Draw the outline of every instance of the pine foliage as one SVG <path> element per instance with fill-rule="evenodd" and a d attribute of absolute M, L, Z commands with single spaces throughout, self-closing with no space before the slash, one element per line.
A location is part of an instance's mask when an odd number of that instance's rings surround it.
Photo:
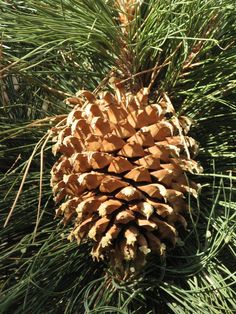
<path fill-rule="evenodd" d="M 122 10 L 109 0 L 53 0 L 37 1 L 0 0 L 0 28 L 1 32 L 0 51 L 0 192 L 1 249 L 0 262 L 0 313 L 210 313 L 233 313 L 235 309 L 235 271 L 233 262 L 235 258 L 235 195 L 236 163 L 235 159 L 236 113 L 235 93 L 236 79 L 236 29 L 234 0 L 197 0 L 179 1 L 153 0 L 139 1 L 137 13 L 125 32 L 118 23 Z M 190 135 L 199 142 L 200 150 L 197 158 L 204 169 L 204 173 L 194 175 L 194 181 L 202 185 L 201 193 L 197 200 L 187 199 L 192 210 L 186 235 L 173 251 L 169 252 L 165 261 L 151 260 L 138 277 L 122 282 L 118 281 L 103 262 L 93 262 L 90 256 L 91 244 L 86 242 L 79 246 L 66 240 L 71 226 L 65 227 L 54 217 L 55 208 L 50 185 L 50 170 L 55 161 L 51 151 L 51 138 L 48 131 L 67 115 L 71 108 L 63 99 L 74 96 L 79 89 L 100 90 L 109 89 L 109 78 L 115 73 L 132 90 L 150 85 L 152 98 L 158 100 L 166 93 L 179 115 L 185 115 L 196 121 Z"/>

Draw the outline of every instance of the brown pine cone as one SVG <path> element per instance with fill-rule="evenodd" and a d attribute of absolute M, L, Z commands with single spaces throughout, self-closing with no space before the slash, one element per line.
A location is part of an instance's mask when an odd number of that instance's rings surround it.
<path fill-rule="evenodd" d="M 63 215 L 63 223 L 73 222 L 74 227 L 69 239 L 77 239 L 78 243 L 83 239 L 90 239 L 94 243 L 92 251 L 93 258 L 97 260 L 107 259 L 113 268 L 126 269 L 128 264 L 131 271 L 139 270 L 145 263 L 148 254 L 156 254 L 163 255 L 166 248 L 174 247 L 178 237 L 178 228 L 186 228 L 187 223 L 183 215 L 189 211 L 187 198 L 189 193 L 196 198 L 198 186 L 187 178 L 186 173 L 198 173 L 202 171 L 201 167 L 193 158 L 197 155 L 198 145 L 194 139 L 187 136 L 191 123 L 190 119 L 183 116 L 177 117 L 174 109 L 170 102 L 163 100 L 158 103 L 150 104 L 147 89 L 143 88 L 135 95 L 125 92 L 123 88 L 114 86 L 115 93 L 103 92 L 96 97 L 92 92 L 81 90 L 73 100 L 74 108 L 68 116 L 65 125 L 55 128 L 53 152 L 62 154 L 51 170 L 51 183 L 56 203 L 63 202 L 57 210 L 57 215 Z"/>

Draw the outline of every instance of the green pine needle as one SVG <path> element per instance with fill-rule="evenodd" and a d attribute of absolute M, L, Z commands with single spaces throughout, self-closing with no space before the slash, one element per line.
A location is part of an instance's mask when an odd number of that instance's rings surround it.
<path fill-rule="evenodd" d="M 235 151 L 236 126 L 236 51 L 235 40 L 236 36 L 235 5 L 234 0 L 194 0 L 182 1 L 150 0 L 142 1 L 127 35 L 122 32 L 118 22 L 119 10 L 115 8 L 114 1 L 96 0 L 49 0 L 7 1 L 1 0 L 0 5 L 0 28 L 1 32 L 0 53 L 0 220 L 2 225 L 8 220 L 6 226 L 0 230 L 0 313 L 7 313 L 149 313 L 229 314 L 236 311 L 235 302 L 236 210 L 235 193 L 236 167 Z M 168 252 L 166 261 L 160 261 L 153 257 L 140 275 L 126 282 L 119 282 L 113 273 L 108 272 L 105 264 L 93 262 L 89 254 L 91 247 L 90 243 L 77 244 L 68 242 L 67 237 L 70 227 L 63 227 L 58 220 L 54 220 L 55 205 L 52 198 L 50 184 L 50 170 L 55 160 L 51 153 L 51 140 L 47 140 L 47 132 L 72 109 L 62 101 L 82 88 L 93 90 L 97 88 L 110 88 L 105 84 L 111 73 L 115 73 L 132 88 L 149 85 L 152 79 L 151 98 L 157 100 L 163 92 L 167 93 L 179 114 L 187 115 L 196 121 L 190 133 L 200 144 L 198 159 L 204 169 L 204 174 L 194 176 L 194 180 L 202 185 L 201 194 L 197 200 L 189 199 L 192 209 L 186 233 L 173 251 Z M 127 61 L 124 47 L 132 62 Z"/>

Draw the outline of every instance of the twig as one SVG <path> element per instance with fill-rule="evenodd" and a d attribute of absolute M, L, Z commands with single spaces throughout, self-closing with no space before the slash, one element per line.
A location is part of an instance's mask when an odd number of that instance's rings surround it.
<path fill-rule="evenodd" d="M 193 46 L 192 50 L 189 55 L 186 59 L 184 63 L 183 62 L 182 71 L 184 71 L 192 67 L 192 63 L 195 58 L 199 55 L 203 48 L 205 42 L 202 40 L 200 40 Z M 203 37 L 207 38 L 210 33 L 215 29 L 216 19 L 217 21 L 218 14 L 215 14 L 210 20 L 208 26 L 203 32 L 201 36 L 201 37 L 205 38 Z M 185 73 L 183 73 L 179 75 L 181 76 L 185 75 Z M 196 63 L 194 64 L 199 64 L 197 63 Z"/>
<path fill-rule="evenodd" d="M 14 167 L 18 161 L 19 160 L 21 159 L 21 154 L 19 154 L 16 159 L 12 165 L 7 171 L 4 176 L 4 177 L 11 172 L 11 171 Z"/>
<path fill-rule="evenodd" d="M 61 115 L 57 115 L 53 117 L 48 117 L 41 119 L 36 120 L 29 124 L 24 127 L 37 127 L 44 126 L 43 122 L 54 122 L 58 120 L 60 121 L 58 122 L 60 122 L 66 118 L 68 116 L 65 114 Z"/>
<path fill-rule="evenodd" d="M 4 227 L 6 227 L 11 217 L 18 200 L 25 182 L 30 166 L 39 146 L 40 146 L 42 141 L 46 136 L 45 134 L 36 145 L 28 161 L 27 166 L 24 173 L 20 186 L 14 201 L 4 224 Z"/>
<path fill-rule="evenodd" d="M 181 47 L 182 43 L 183 42 L 180 42 L 175 49 L 170 55 L 170 56 L 166 58 L 164 62 L 159 66 L 158 65 L 159 60 L 157 61 L 157 65 L 154 69 L 153 73 L 152 74 L 151 80 L 149 84 L 148 89 L 150 91 L 155 81 L 157 76 L 162 68 L 169 64 L 171 59 L 175 54 L 180 47 Z"/>
<path fill-rule="evenodd" d="M 97 94 L 109 81 L 111 77 L 115 75 L 115 70 L 113 67 L 102 80 L 99 84 L 93 91 L 94 94 Z"/>
<path fill-rule="evenodd" d="M 25 169 L 23 177 L 18 191 L 12 206 L 11 208 L 4 224 L 4 227 L 6 227 L 11 217 L 16 205 L 22 191 L 27 176 L 29 171 L 30 166 L 35 155 L 39 147 L 42 145 L 41 153 L 45 146 L 51 135 L 51 133 L 48 134 L 48 133 L 43 136 L 35 146 L 31 155 L 27 163 L 26 169 Z M 39 198 L 40 196 L 40 201 L 38 207 L 38 214 L 41 206 L 42 184 L 42 171 L 40 171 L 40 179 L 41 179 L 40 184 L 40 193 Z M 38 122 L 40 122 L 44 120 L 53 120 L 53 118 L 50 117 L 42 119 L 33 122 L 27 126 L 37 126 Z M 65 121 L 66 117 L 66 115 L 61 115 L 60 118 L 62 118 L 56 126 L 58 126 Z M 41 158 L 40 170 L 42 169 L 42 160 Z M 54 118 L 54 120 L 59 117 L 58 116 Z M 37 213 L 37 217 L 38 219 L 38 215 Z"/>
<path fill-rule="evenodd" d="M 55 94 L 61 97 L 61 98 L 70 97 L 72 96 L 72 94 L 66 93 L 62 91 L 56 89 L 52 87 L 50 87 L 45 84 L 41 85 L 38 85 L 42 88 L 53 94 Z"/>
<path fill-rule="evenodd" d="M 48 134 L 41 148 L 40 153 L 40 173 L 39 190 L 38 204 L 37 213 L 36 222 L 33 234 L 33 243 L 34 243 L 36 236 L 37 231 L 40 220 L 40 211 L 41 207 L 42 191 L 43 183 L 42 185 L 43 179 L 43 169 L 44 155 L 44 151 L 45 147 L 51 136 L 51 132 L 48 132 Z"/>
<path fill-rule="evenodd" d="M 1 95 L 3 105 L 3 109 L 6 110 L 6 102 L 5 95 L 4 86 L 3 77 L 0 72 L 0 85 Z M 1 68 L 3 67 L 2 63 L 3 57 L 3 50 L 2 39 L 3 35 L 1 36 L 0 49 L 0 70 L 1 72 Z"/>
<path fill-rule="evenodd" d="M 122 84 L 130 80 L 131 80 L 136 77 L 144 74 L 147 73 L 151 72 L 155 70 L 157 66 L 154 67 L 146 70 L 144 70 L 134 74 L 129 77 L 125 79 L 118 83 Z M 161 67 L 160 65 L 159 67 Z"/>
<path fill-rule="evenodd" d="M 14 66 L 20 62 L 22 60 L 18 60 L 16 61 L 11 63 L 7 66 L 0 70 L 0 75 L 1 75 L 5 72 L 7 71 Z"/>

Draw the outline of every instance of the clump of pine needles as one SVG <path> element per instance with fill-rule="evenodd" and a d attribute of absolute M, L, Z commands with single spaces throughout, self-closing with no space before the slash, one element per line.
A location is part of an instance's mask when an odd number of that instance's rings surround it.
<path fill-rule="evenodd" d="M 234 285 L 236 278 L 234 265 L 236 240 L 235 235 L 236 209 L 235 194 L 236 162 L 235 158 L 236 116 L 235 90 L 236 84 L 236 39 L 235 4 L 233 0 L 198 0 L 180 1 L 152 0 L 140 1 L 140 11 L 132 23 L 129 36 L 125 37 L 117 22 L 119 12 L 112 1 L 98 0 L 86 0 L 7 1 L 1 0 L 0 5 L 0 172 L 0 219 L 1 223 L 0 238 L 0 313 L 214 313 L 232 313 L 236 310 Z M 139 277 L 127 282 L 117 282 L 102 263 L 94 263 L 89 255 L 91 244 L 83 243 L 80 247 L 66 240 L 67 231 L 54 217 L 54 205 L 49 184 L 51 167 L 55 161 L 51 153 L 51 142 L 48 131 L 71 110 L 62 100 L 83 88 L 91 90 L 104 87 L 111 72 L 129 75 L 129 83 L 133 86 L 142 80 L 144 86 L 153 79 L 152 94 L 156 100 L 163 91 L 168 94 L 179 113 L 187 115 L 196 122 L 191 132 L 200 145 L 199 160 L 204 168 L 204 173 L 194 177 L 202 186 L 201 194 L 196 202 L 190 199 L 192 211 L 189 229 L 184 239 L 167 257 L 165 264 L 152 259 Z M 132 64 L 122 69 L 118 65 L 126 65 L 126 57 L 118 44 L 126 39 L 126 49 L 132 57 Z"/>

